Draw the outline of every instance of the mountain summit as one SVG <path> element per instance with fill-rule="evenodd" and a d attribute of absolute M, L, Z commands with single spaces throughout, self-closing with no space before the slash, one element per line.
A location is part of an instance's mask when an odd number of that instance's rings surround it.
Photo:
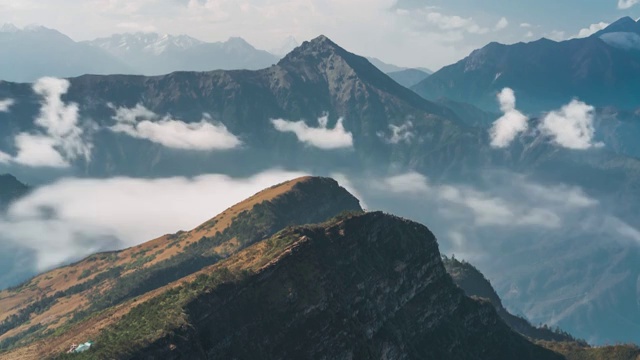
<path fill-rule="evenodd" d="M 630 17 L 624 17 L 607 26 L 605 29 L 603 29 L 597 32 L 592 36 L 596 37 L 600 37 L 604 34 L 611 33 L 615 33 L 628 32 L 633 33 L 640 34 L 640 18 L 638 21 L 634 20 Z"/>

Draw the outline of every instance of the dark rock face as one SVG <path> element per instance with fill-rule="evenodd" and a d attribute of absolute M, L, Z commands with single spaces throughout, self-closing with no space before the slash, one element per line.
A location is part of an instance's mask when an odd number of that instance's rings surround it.
<path fill-rule="evenodd" d="M 370 213 L 319 226 L 291 229 L 277 235 L 297 237 L 295 246 L 264 270 L 244 281 L 223 285 L 209 293 L 202 294 L 186 308 L 191 325 L 139 351 L 133 358 L 140 359 L 162 358 L 171 359 L 491 359 L 562 359 L 555 354 L 534 345 L 505 326 L 490 305 L 467 298 L 451 281 L 442 264 L 436 240 L 432 233 L 424 226 L 381 213 Z"/>

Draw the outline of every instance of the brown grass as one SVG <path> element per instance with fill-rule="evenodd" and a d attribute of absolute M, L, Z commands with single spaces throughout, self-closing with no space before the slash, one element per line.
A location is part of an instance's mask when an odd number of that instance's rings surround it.
<path fill-rule="evenodd" d="M 166 235 L 133 247 L 116 252 L 94 255 L 77 263 L 44 273 L 32 279 L 18 291 L 0 290 L 0 322 L 15 313 L 45 296 L 49 296 L 91 279 L 98 274 L 116 266 L 126 265 L 135 261 L 134 254 L 144 252 L 146 256 L 156 253 L 156 258 L 143 266 L 149 266 L 168 259 L 181 252 L 184 247 L 171 246 L 177 241 L 184 245 L 198 241 L 203 237 L 211 237 L 229 227 L 237 215 L 252 208 L 263 201 L 269 201 L 291 190 L 296 184 L 307 181 L 311 177 L 301 177 L 264 190 L 237 204 L 191 231 L 179 234 L 177 240 L 175 235 Z M 71 343 L 83 341 L 94 337 L 106 326 L 116 321 L 134 306 L 186 281 L 192 281 L 198 274 L 211 271 L 211 267 L 190 276 L 139 297 L 133 302 L 122 304 L 106 311 L 88 322 L 84 322 L 74 327 L 63 335 L 55 339 L 38 342 L 3 355 L 1 359 L 41 359 L 50 351 L 57 353 L 64 351 Z M 32 318 L 28 325 L 24 324 L 0 336 L 0 340 L 18 334 L 36 324 L 40 323 L 54 329 L 65 325 L 70 319 L 73 312 L 88 306 L 88 294 L 97 288 L 106 289 L 110 284 L 106 281 L 94 288 L 72 296 L 67 299 L 63 298 L 48 310 Z M 236 238 L 213 249 L 220 255 L 228 256 L 236 252 L 240 246 Z M 247 266 L 252 263 L 247 257 L 250 253 L 244 251 L 226 266 Z M 77 279 L 86 270 L 91 270 L 91 275 L 83 279 Z M 251 251 L 260 251 L 259 244 Z M 137 271 L 133 269 L 128 272 Z"/>

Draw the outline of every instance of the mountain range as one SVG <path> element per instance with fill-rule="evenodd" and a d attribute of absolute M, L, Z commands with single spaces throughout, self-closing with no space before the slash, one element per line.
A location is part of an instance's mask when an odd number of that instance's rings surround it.
<path fill-rule="evenodd" d="M 511 146 L 501 149 L 492 148 L 486 125 L 491 116 L 470 105 L 447 99 L 430 102 L 394 81 L 362 57 L 350 53 L 322 35 L 299 46 L 273 66 L 257 71 L 180 72 L 164 76 L 85 76 L 69 79 L 69 87 L 63 98 L 63 104 L 77 103 L 81 128 L 91 146 L 90 161 L 82 157 L 68 158 L 69 166 L 58 171 L 64 175 L 96 177 L 126 176 L 131 177 L 187 176 L 218 172 L 240 177 L 274 167 L 303 170 L 316 174 L 341 173 L 356 182 L 358 174 L 374 182 L 365 194 L 368 203 L 425 222 L 440 215 L 463 215 L 486 207 L 499 213 L 499 225 L 520 223 L 520 216 L 527 219 L 526 228 L 500 229 L 485 227 L 487 219 L 452 218 L 432 223 L 433 230 L 440 234 L 449 234 L 448 229 L 461 225 L 478 225 L 465 235 L 478 237 L 466 245 L 479 248 L 476 264 L 493 282 L 507 309 L 515 309 L 534 321 L 549 322 L 591 342 L 636 340 L 637 300 L 638 254 L 632 238 L 634 227 L 623 225 L 638 223 L 639 160 L 598 146 L 580 151 L 564 148 L 541 136 L 526 136 L 516 139 Z M 14 137 L 24 133 L 43 133 L 36 121 L 43 99 L 30 84 L 4 83 L 0 83 L 0 97 L 16 100 L 10 112 L 0 113 L 1 150 L 14 160 L 3 168 L 17 173 L 22 170 Z M 535 212 L 513 213 L 504 199 L 492 200 L 490 193 L 510 189 L 517 195 L 532 192 L 536 201 L 593 209 L 607 208 L 608 214 L 575 212 L 567 216 L 590 221 L 573 222 L 540 205 Z M 228 141 L 225 148 L 199 148 L 200 143 L 187 144 L 192 148 L 177 148 L 166 126 L 189 127 L 215 128 Z M 441 247 L 451 252 L 462 237 L 441 237 Z M 463 211 L 438 212 L 445 201 L 467 206 Z M 406 173 L 418 181 L 403 182 L 393 176 Z M 137 126 L 143 124 L 159 131 L 150 133 Z M 497 177 L 484 176 L 488 169 L 496 170 Z M 428 202 L 433 193 L 447 196 Z M 548 219 L 556 220 L 554 228 L 543 223 Z M 44 169 L 36 168 L 31 171 L 45 173 Z M 421 176 L 429 176 L 423 184 Z M 380 199 L 387 195 L 396 199 Z"/>
<path fill-rule="evenodd" d="M 240 37 L 232 37 L 223 42 L 205 42 L 186 35 L 177 35 L 139 32 L 135 33 L 122 33 L 87 41 L 77 42 L 56 30 L 40 26 L 31 26 L 21 29 L 11 24 L 6 24 L 0 27 L 0 53 L 2 69 L 0 73 L 0 80 L 19 82 L 33 82 L 42 77 L 49 76 L 66 78 L 89 74 L 133 74 L 150 76 L 167 74 L 178 71 L 240 70 L 238 69 L 255 70 L 266 68 L 278 62 L 280 58 L 299 45 L 293 37 L 286 38 L 281 47 L 270 52 L 257 49 Z M 399 72 L 393 77 L 409 88 L 432 72 L 427 69 L 409 69 L 385 63 L 375 58 L 369 58 L 371 62 L 384 72 Z"/>
<path fill-rule="evenodd" d="M 640 76 L 640 54 L 637 50 L 637 40 L 640 36 L 640 25 L 633 19 L 625 17 L 589 37 L 557 42 L 544 38 L 533 42 L 508 45 L 493 43 L 474 51 L 467 57 L 438 71 L 413 87 L 416 92 L 428 99 L 446 98 L 475 105 L 486 110 L 496 111 L 498 107 L 494 96 L 505 87 L 511 87 L 518 95 L 518 105 L 520 109 L 532 113 L 555 109 L 575 98 L 597 107 L 615 107 L 622 110 L 632 110 L 640 106 L 636 95 L 639 89 L 636 79 Z"/>
<path fill-rule="evenodd" d="M 127 64 L 134 70 L 133 74 L 152 75 L 162 75 L 177 71 L 207 71 L 219 69 L 229 70 L 234 69 L 242 69 L 255 70 L 268 67 L 277 62 L 279 57 L 263 50 L 258 50 L 243 39 L 238 37 L 233 37 L 224 42 L 209 43 L 184 35 L 175 36 L 166 34 L 162 35 L 154 33 L 130 33 L 126 34 L 118 34 L 105 38 L 101 38 L 83 43 L 101 49 L 120 61 Z"/>

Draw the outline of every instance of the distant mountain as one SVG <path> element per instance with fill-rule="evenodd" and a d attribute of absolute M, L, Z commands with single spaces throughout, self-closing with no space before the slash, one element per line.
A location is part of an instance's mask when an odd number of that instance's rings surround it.
<path fill-rule="evenodd" d="M 27 27 L 22 30 L 10 24 L 6 24 L 0 28 L 0 80 L 20 82 L 31 82 L 43 76 L 70 77 L 86 74 L 125 74 L 134 72 L 131 67 L 105 52 L 85 44 L 78 43 L 59 32 L 55 30 L 37 26 Z"/>
<path fill-rule="evenodd" d="M 296 39 L 292 36 L 290 36 L 285 39 L 282 42 L 279 47 L 274 48 L 269 50 L 269 52 L 275 55 L 280 57 L 284 56 L 300 45 Z"/>
<path fill-rule="evenodd" d="M 468 298 L 455 285 L 445 271 L 434 235 L 422 225 L 379 212 L 363 214 L 356 199 L 330 179 L 302 178 L 267 189 L 190 232 L 169 235 L 122 252 L 97 254 L 79 263 L 43 274 L 19 287 L 0 293 L 0 303 L 11 310 L 0 323 L 0 345 L 14 350 L 1 355 L 37 358 L 109 359 L 114 358 L 143 359 L 288 359 L 311 358 L 341 359 L 350 358 L 486 360 L 503 359 L 560 360 L 564 357 L 530 342 L 503 323 L 490 304 Z M 64 355 L 71 343 L 80 343 L 92 338 L 94 345 L 87 353 Z M 317 225 L 293 226 L 302 223 L 313 223 L 342 210 L 354 210 Z"/>
<path fill-rule="evenodd" d="M 428 77 L 431 74 L 421 70 L 415 69 L 408 69 L 392 72 L 387 73 L 387 75 L 403 86 L 409 88 L 415 85 Z"/>
<path fill-rule="evenodd" d="M 467 296 L 487 299 L 495 308 L 499 316 L 514 330 L 534 340 L 569 342 L 578 342 L 568 334 L 558 330 L 554 331 L 546 327 L 535 327 L 529 323 L 526 319 L 510 314 L 504 307 L 500 298 L 493 288 L 491 284 L 479 270 L 467 262 L 457 260 L 454 258 L 443 257 L 443 263 L 448 273 L 456 284 L 463 290 Z"/>
<path fill-rule="evenodd" d="M 558 42 L 546 39 L 541 39 L 533 42 L 508 45 L 493 43 L 473 52 L 466 58 L 435 73 L 413 87 L 416 92 L 427 99 L 448 98 L 452 100 L 469 103 L 491 111 L 498 110 L 495 96 L 503 87 L 511 87 L 518 95 L 518 108 L 528 112 L 548 111 L 559 107 L 576 98 L 598 107 L 610 106 L 630 110 L 640 106 L 640 100 L 636 95 L 640 90 L 640 86 L 636 79 L 640 77 L 640 56 L 617 46 L 610 46 L 613 40 L 605 41 L 601 38 L 618 34 L 621 29 L 635 31 L 638 24 L 630 19 L 623 19 L 591 37 Z"/>
<path fill-rule="evenodd" d="M 403 67 L 383 62 L 383 61 L 377 58 L 373 57 L 366 57 L 369 61 L 381 71 L 388 74 L 391 73 L 398 72 L 406 70 L 411 70 L 411 69 L 420 71 L 429 74 L 434 72 L 426 68 L 421 67 L 413 68 Z"/>
<path fill-rule="evenodd" d="M 176 36 L 172 35 L 151 33 L 125 33 L 85 42 L 85 44 L 101 49 L 133 68 L 137 74 L 152 75 L 158 75 L 170 73 L 176 71 L 207 71 L 221 69 L 227 70 L 236 69 L 246 69 L 255 70 L 268 67 L 276 63 L 280 58 L 265 51 L 258 50 L 241 38 L 235 37 L 223 42 L 209 43 L 201 41 L 185 35 Z"/>

